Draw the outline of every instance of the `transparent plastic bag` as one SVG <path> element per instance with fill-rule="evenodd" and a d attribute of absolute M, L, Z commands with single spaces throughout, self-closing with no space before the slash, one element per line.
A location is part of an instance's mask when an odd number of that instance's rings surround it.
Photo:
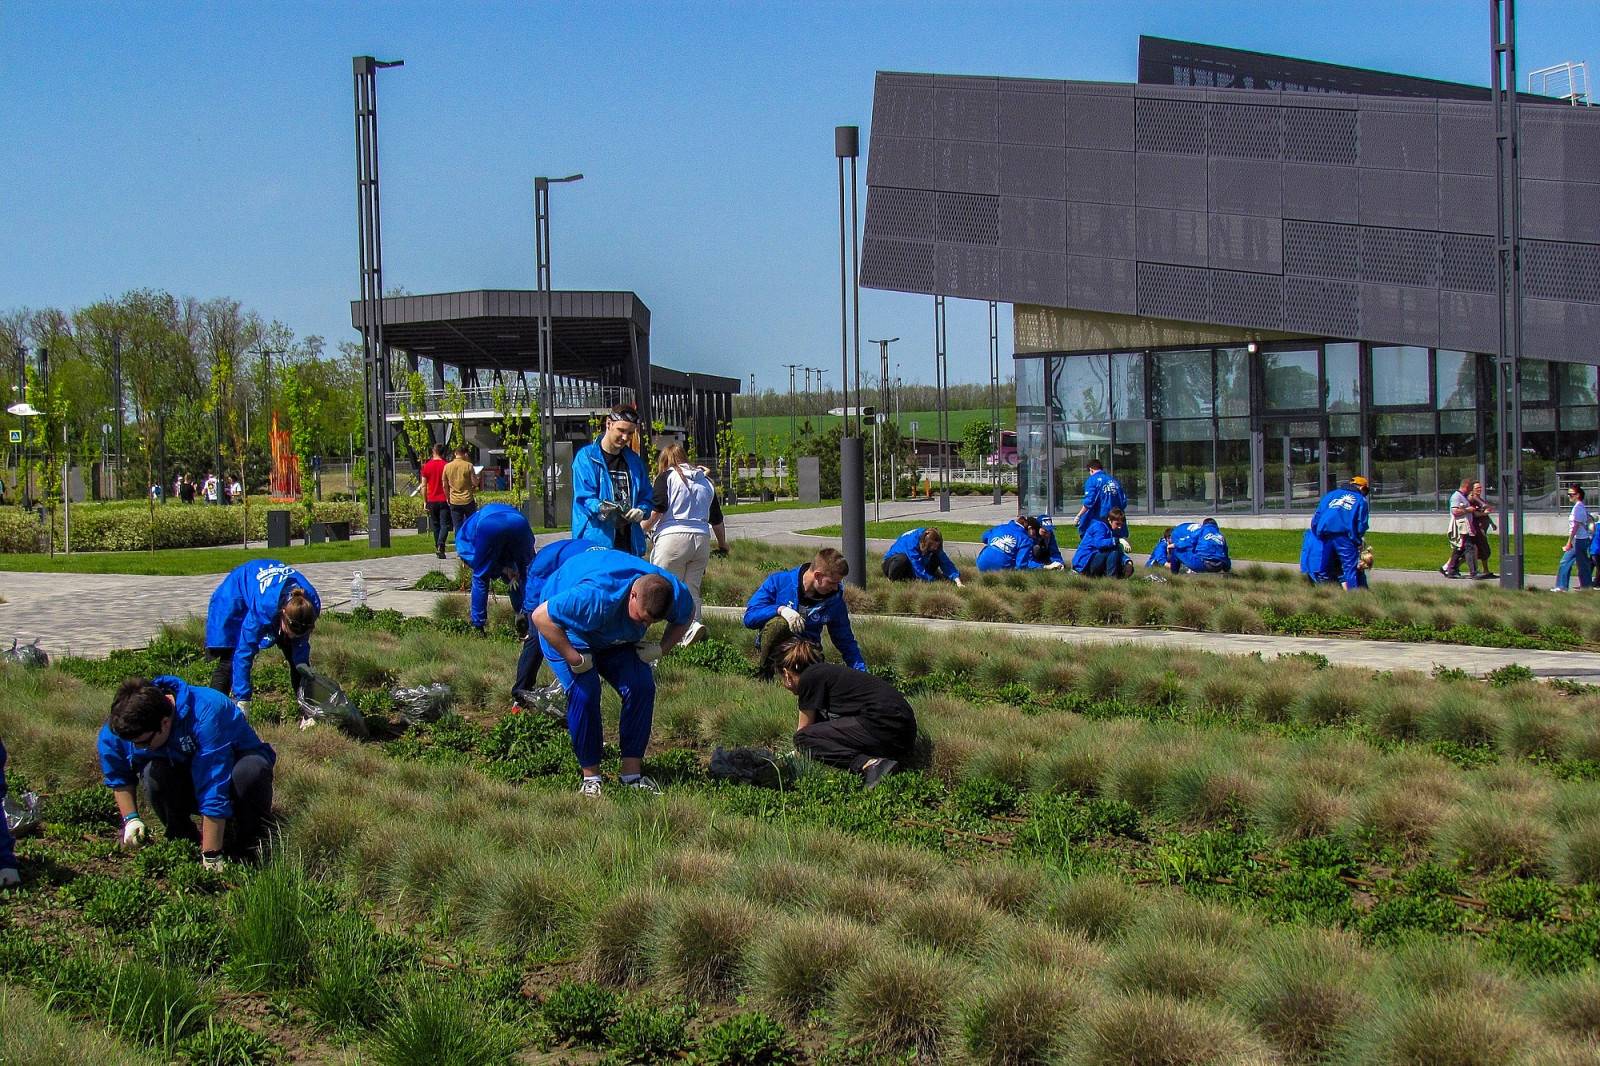
<path fill-rule="evenodd" d="M 752 747 L 740 747 L 729 749 L 718 747 L 713 752 L 707 772 L 711 780 L 732 781 L 764 788 L 784 789 L 792 786 L 799 775 L 798 760 L 792 755 L 779 755 L 766 748 Z"/>
<path fill-rule="evenodd" d="M 15 795 L 8 794 L 0 800 L 0 807 L 3 811 L 6 823 L 13 835 L 17 836 L 39 825 L 41 821 L 41 800 L 38 793 L 30 791 Z"/>
<path fill-rule="evenodd" d="M 413 726 L 436 721 L 448 712 L 454 701 L 454 696 L 450 687 L 442 682 L 424 685 L 396 688 L 391 693 L 395 708 L 406 721 Z"/>
<path fill-rule="evenodd" d="M 300 682 L 297 700 L 303 719 L 339 725 L 358 738 L 367 739 L 370 734 L 364 718 L 336 682 L 304 665 L 296 667 Z"/>
<path fill-rule="evenodd" d="M 14 638 L 10 649 L 0 653 L 0 660 L 15 665 L 32 668 L 42 668 L 48 665 L 49 658 L 46 652 L 39 647 L 37 637 L 32 644 L 19 646 L 19 640 Z"/>

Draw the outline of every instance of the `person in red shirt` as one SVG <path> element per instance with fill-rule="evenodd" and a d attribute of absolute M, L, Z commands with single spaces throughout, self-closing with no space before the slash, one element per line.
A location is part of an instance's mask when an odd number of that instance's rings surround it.
<path fill-rule="evenodd" d="M 425 489 L 425 502 L 430 525 L 435 541 L 437 558 L 444 560 L 446 539 L 451 525 L 450 521 L 447 490 L 444 483 L 445 451 L 443 444 L 433 444 L 431 458 L 422 465 L 420 473 Z"/>

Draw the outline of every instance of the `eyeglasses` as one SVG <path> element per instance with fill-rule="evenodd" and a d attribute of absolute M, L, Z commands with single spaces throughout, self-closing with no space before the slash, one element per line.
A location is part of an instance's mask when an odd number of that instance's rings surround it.
<path fill-rule="evenodd" d="M 155 738 L 160 734 L 161 730 L 159 728 L 142 737 L 131 739 L 130 743 L 139 748 L 148 748 Z"/>

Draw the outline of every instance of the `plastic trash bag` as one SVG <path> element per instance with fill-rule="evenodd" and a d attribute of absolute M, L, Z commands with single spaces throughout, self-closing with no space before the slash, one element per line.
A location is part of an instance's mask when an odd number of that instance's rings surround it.
<path fill-rule="evenodd" d="M 36 668 L 42 668 L 48 665 L 49 659 L 47 653 L 38 646 L 38 638 L 31 645 L 19 646 L 19 640 L 14 638 L 10 649 L 0 653 L 0 659 L 8 663 L 25 667 Z"/>
<path fill-rule="evenodd" d="M 41 824 L 40 806 L 41 800 L 37 792 L 28 791 L 19 795 L 7 795 L 0 799 L 0 810 L 3 810 L 6 823 L 15 837 Z"/>
<path fill-rule="evenodd" d="M 759 787 L 778 789 L 791 787 L 798 776 L 798 766 L 794 755 L 777 755 L 769 749 L 754 747 L 743 747 L 728 749 L 717 747 L 712 755 L 707 773 L 712 780 L 734 781 Z"/>
<path fill-rule="evenodd" d="M 341 726 L 358 738 L 365 739 L 370 735 L 364 718 L 336 682 L 305 665 L 296 667 L 300 682 L 297 698 L 303 721 L 324 722 Z"/>
<path fill-rule="evenodd" d="M 454 701 L 453 693 L 450 687 L 442 682 L 419 686 L 396 688 L 391 693 L 394 706 L 405 720 L 413 726 L 436 721 L 449 710 Z"/>

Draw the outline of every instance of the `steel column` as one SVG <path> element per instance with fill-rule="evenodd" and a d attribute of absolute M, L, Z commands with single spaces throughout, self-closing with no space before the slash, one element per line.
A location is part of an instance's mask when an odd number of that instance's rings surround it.
<path fill-rule="evenodd" d="M 1490 0 L 1492 84 L 1497 212 L 1496 233 L 1499 328 L 1497 355 L 1497 448 L 1502 516 L 1500 533 L 1501 587 L 1521 589 L 1524 584 L 1524 504 L 1522 470 L 1522 403 L 1521 399 L 1522 301 L 1520 238 L 1519 132 L 1515 48 L 1515 0 Z"/>
<path fill-rule="evenodd" d="M 935 359 L 937 410 L 937 422 L 939 437 L 940 490 L 939 509 L 942 513 L 950 509 L 950 488 L 948 435 L 947 351 L 946 305 L 944 295 L 936 295 L 934 299 L 935 327 Z"/>

